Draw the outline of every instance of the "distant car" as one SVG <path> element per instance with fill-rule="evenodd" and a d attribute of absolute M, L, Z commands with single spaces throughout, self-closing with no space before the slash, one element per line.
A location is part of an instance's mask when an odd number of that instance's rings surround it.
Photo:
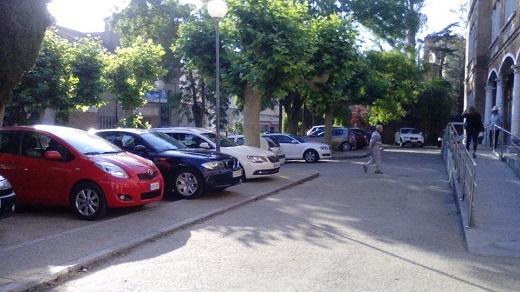
<path fill-rule="evenodd" d="M 318 131 L 324 130 L 325 126 L 323 125 L 314 125 L 316 126 L 312 126 L 311 129 L 310 129 L 306 132 L 306 136 L 308 136 Z M 332 126 L 335 127 L 343 127 L 341 126 Z"/>
<path fill-rule="evenodd" d="M 56 126 L 39 125 L 37 126 L 0 127 L 0 174 L 9 180 L 16 194 L 16 205 L 67 206 L 74 210 L 78 217 L 85 220 L 94 220 L 103 217 L 109 208 L 140 206 L 163 199 L 164 183 L 163 178 L 157 167 L 149 160 L 130 153 L 126 153 L 117 147 L 100 137 L 78 129 Z"/>
<path fill-rule="evenodd" d="M 350 132 L 353 137 L 354 137 L 356 150 L 361 149 L 363 149 L 367 147 L 369 143 L 369 141 L 367 138 L 366 134 L 362 134 L 357 132 L 352 131 L 349 129 Z"/>
<path fill-rule="evenodd" d="M 271 152 L 255 147 L 240 145 L 232 141 L 221 135 L 220 138 L 220 148 L 221 152 L 231 155 L 237 158 L 243 171 L 243 179 L 251 179 L 263 177 L 268 177 L 278 173 L 281 165 L 280 160 Z M 166 134 L 176 139 L 191 148 L 216 149 L 216 133 L 206 129 L 194 127 L 173 127 L 169 128 L 156 128 L 155 130 Z"/>
<path fill-rule="evenodd" d="M 319 161 L 320 159 L 324 159 L 331 158 L 331 150 L 329 145 L 323 143 L 315 142 L 307 142 L 301 138 L 297 136 L 291 134 L 275 133 L 262 135 L 271 138 L 279 143 L 283 150 L 285 154 L 286 160 L 299 160 L 303 159 L 307 162 L 312 163 Z"/>
<path fill-rule="evenodd" d="M 168 192 L 185 199 L 194 199 L 212 190 L 222 190 L 240 183 L 242 172 L 236 158 L 226 154 L 213 151 L 190 149 L 175 139 L 163 133 L 144 129 L 112 129 L 108 130 L 98 130 L 93 133 L 104 138 L 122 149 L 153 161 L 161 172 L 165 181 L 165 188 Z"/>
<path fill-rule="evenodd" d="M 15 206 L 16 196 L 10 183 L 6 178 L 0 175 L 0 219 L 8 217 L 12 215 L 15 211 Z"/>
<path fill-rule="evenodd" d="M 332 147 L 338 150 L 345 151 L 354 150 L 357 148 L 355 136 L 354 132 L 349 132 L 348 128 L 332 127 Z M 318 142 L 325 143 L 325 129 L 319 130 L 312 133 L 306 137 L 301 137 L 305 140 L 311 142 Z"/>
<path fill-rule="evenodd" d="M 351 127 L 349 130 L 355 133 L 360 134 L 364 134 L 366 137 L 368 142 L 370 142 L 371 136 L 373 132 L 374 131 L 367 130 L 367 129 Z"/>
<path fill-rule="evenodd" d="M 399 145 L 399 146 L 403 147 L 407 145 L 417 146 L 421 147 L 424 146 L 424 137 L 422 133 L 418 131 L 414 128 L 399 128 L 395 133 L 394 137 L 394 141 L 395 145 Z"/>
<path fill-rule="evenodd" d="M 285 155 L 278 142 L 275 141 L 268 137 L 260 137 L 260 148 L 266 150 L 270 151 L 277 156 L 283 166 L 284 162 L 285 164 Z M 245 143 L 244 139 L 244 135 L 231 135 L 227 137 L 227 138 L 235 142 L 240 145 L 244 145 Z"/>

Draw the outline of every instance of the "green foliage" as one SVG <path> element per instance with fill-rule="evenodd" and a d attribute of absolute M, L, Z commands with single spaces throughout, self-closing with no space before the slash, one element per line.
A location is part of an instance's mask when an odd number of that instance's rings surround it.
<path fill-rule="evenodd" d="M 66 109 L 72 107 L 71 93 L 69 90 L 74 81 L 71 74 L 71 59 L 73 52 L 71 47 L 66 40 L 62 39 L 52 31 L 48 31 L 45 36 L 39 56 L 33 69 L 23 76 L 21 83 L 13 90 L 13 96 L 11 105 L 8 109 L 8 114 L 5 121 L 9 124 L 21 124 L 34 123 L 46 108 L 59 109 Z M 25 115 L 19 115 L 20 112 L 25 113 Z M 29 119 L 25 120 L 28 115 Z"/>
<path fill-rule="evenodd" d="M 105 58 L 104 51 L 100 43 L 91 39 L 78 40 L 73 46 L 66 40 L 59 37 L 54 31 L 48 30 L 45 36 L 39 56 L 33 69 L 23 76 L 22 81 L 13 91 L 13 97 L 7 110 L 5 120 L 7 124 L 35 124 L 47 107 L 58 112 L 58 117 L 65 116 L 71 111 L 77 109 L 85 109 L 91 106 L 100 106 L 102 102 L 99 96 L 105 90 L 100 81 Z"/>
<path fill-rule="evenodd" d="M 115 54 L 109 56 L 108 65 L 106 69 L 106 83 L 110 92 L 116 96 L 119 103 L 125 111 L 130 111 L 147 103 L 144 97 L 145 92 L 152 90 L 155 86 L 150 82 L 167 73 L 159 65 L 161 58 L 164 53 L 161 46 L 153 44 L 151 40 L 145 42 L 142 38 L 138 38 L 131 46 L 117 49 Z"/>
<path fill-rule="evenodd" d="M 367 65 L 371 73 L 365 85 L 361 90 L 365 97 L 368 104 L 371 104 L 370 119 L 369 117 L 370 124 L 374 125 L 379 122 L 386 123 L 394 121 L 398 121 L 407 114 L 416 101 L 422 85 L 422 70 L 414 61 L 414 57 L 397 51 L 381 52 L 371 51 L 366 54 Z"/>
<path fill-rule="evenodd" d="M 143 117 L 141 113 L 136 113 L 138 114 L 133 114 L 129 117 L 127 118 L 123 118 L 119 120 L 116 126 L 119 127 L 137 128 L 144 129 L 149 129 L 151 128 L 151 124 L 145 121 L 143 121 Z"/>
<path fill-rule="evenodd" d="M 103 70 L 106 65 L 107 57 L 107 52 L 99 40 L 90 38 L 78 40 L 73 44 L 74 53 L 71 61 L 72 85 L 70 89 L 74 98 L 74 108 L 86 110 L 89 107 L 93 106 L 98 107 L 102 106 L 104 103 L 100 96 L 105 90 L 102 81 Z"/>
<path fill-rule="evenodd" d="M 415 37 L 420 28 L 426 21 L 426 17 L 420 12 L 424 5 L 424 0 L 386 0 L 382 1 L 366 0 L 340 0 L 340 2 L 345 4 L 357 21 L 374 33 L 378 38 L 382 39 L 395 48 L 405 45 L 409 45 L 415 48 Z"/>
<path fill-rule="evenodd" d="M 426 137 L 433 139 L 437 138 L 437 134 L 441 131 L 450 120 L 450 116 L 452 105 L 452 85 L 447 81 L 441 78 L 434 78 L 427 82 L 424 89 L 418 94 L 418 101 L 411 116 L 421 121 L 423 128 L 426 129 Z M 434 142 L 432 139 L 430 143 Z"/>
<path fill-rule="evenodd" d="M 165 76 L 167 80 L 177 76 L 179 73 L 179 59 L 174 56 L 171 47 L 178 37 L 178 32 L 179 26 L 189 20 L 195 8 L 194 4 L 181 4 L 176 0 L 132 0 L 125 9 L 118 13 L 113 14 L 109 22 L 113 30 L 122 36 L 121 42 L 124 47 L 132 46 L 139 38 L 150 39 L 156 44 L 160 44 L 165 52 L 161 61 L 161 67 L 167 69 Z"/>
<path fill-rule="evenodd" d="M 12 91 L 19 83 L 23 75 L 33 67 L 38 56 L 47 26 L 51 23 L 51 16 L 47 10 L 47 4 L 50 0 L 2 0 L 0 3 L 0 107 L 0 121 L 3 121 L 3 110 L 10 100 Z"/>

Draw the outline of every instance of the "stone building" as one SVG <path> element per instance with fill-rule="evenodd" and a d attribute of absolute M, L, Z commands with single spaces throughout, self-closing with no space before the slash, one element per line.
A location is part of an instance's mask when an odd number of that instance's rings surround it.
<path fill-rule="evenodd" d="M 474 105 L 482 115 L 485 124 L 489 124 L 492 107 L 496 105 L 504 118 L 504 127 L 515 136 L 520 136 L 520 18 L 518 11 L 520 0 L 469 0 L 468 13 L 466 56 L 465 96 L 464 104 L 465 108 Z"/>

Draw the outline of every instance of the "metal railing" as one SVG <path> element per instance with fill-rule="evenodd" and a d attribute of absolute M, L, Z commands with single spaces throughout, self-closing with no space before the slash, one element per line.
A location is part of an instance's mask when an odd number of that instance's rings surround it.
<path fill-rule="evenodd" d="M 465 228 L 471 228 L 473 224 L 472 219 L 473 199 L 475 194 L 476 186 L 475 178 L 476 174 L 476 163 L 465 146 L 464 140 L 465 136 L 463 133 L 463 123 L 458 123 L 454 122 L 448 124 L 444 132 L 442 150 L 443 158 L 447 166 L 450 177 L 450 183 L 457 184 L 460 188 L 460 195 L 457 191 L 460 202 L 465 201 L 468 208 L 468 219 Z M 451 181 L 453 178 L 455 181 Z"/>

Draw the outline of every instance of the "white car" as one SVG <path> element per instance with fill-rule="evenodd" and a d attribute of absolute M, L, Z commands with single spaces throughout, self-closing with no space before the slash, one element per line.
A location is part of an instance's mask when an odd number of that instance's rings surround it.
<path fill-rule="evenodd" d="M 279 144 L 279 143 L 268 137 L 260 137 L 260 148 L 266 150 L 270 151 L 276 155 L 279 159 L 282 166 L 285 162 L 285 155 Z M 244 145 L 245 143 L 244 139 L 244 135 L 231 135 L 227 137 L 227 138 L 235 142 L 240 145 Z"/>
<path fill-rule="evenodd" d="M 299 160 L 303 159 L 307 162 L 311 163 L 316 162 L 321 159 L 331 158 L 331 150 L 329 145 L 323 143 L 317 142 L 307 142 L 297 136 L 290 134 L 277 133 L 275 134 L 266 134 L 262 136 L 271 138 L 279 143 L 285 155 L 286 160 Z"/>
<path fill-rule="evenodd" d="M 395 145 L 399 145 L 399 146 L 403 147 L 406 145 L 410 145 L 422 147 L 424 144 L 424 137 L 422 133 L 423 132 L 419 132 L 414 128 L 399 128 L 395 133 L 394 137 L 394 141 Z"/>
<path fill-rule="evenodd" d="M 240 166 L 243 170 L 243 179 L 249 179 L 271 176 L 279 172 L 281 164 L 279 159 L 271 152 L 255 147 L 240 145 L 232 141 L 221 135 L 220 138 L 220 152 L 231 155 L 238 159 Z M 174 127 L 170 128 L 154 128 L 154 130 L 164 133 L 176 139 L 191 148 L 198 148 L 215 150 L 216 146 L 215 142 L 216 138 L 216 133 L 206 129 L 194 127 Z"/>

